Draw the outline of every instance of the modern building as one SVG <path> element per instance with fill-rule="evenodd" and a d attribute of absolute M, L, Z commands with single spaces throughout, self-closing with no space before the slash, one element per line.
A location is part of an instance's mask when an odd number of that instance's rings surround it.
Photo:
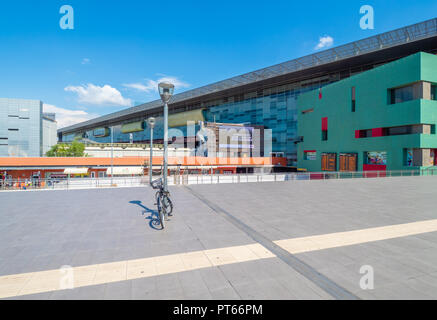
<path fill-rule="evenodd" d="M 368 171 L 422 169 L 437 165 L 437 137 L 436 133 L 437 117 L 436 87 L 437 83 L 437 55 L 420 52 L 329 85 L 322 89 L 302 94 L 298 100 L 298 134 L 301 138 L 298 144 L 298 166 L 309 171 Z"/>
<path fill-rule="evenodd" d="M 53 145 L 57 144 L 57 126 L 56 117 L 55 113 L 43 113 L 42 118 L 42 151 L 42 155 L 43 157 L 46 153 L 46 152 L 50 150 Z"/>
<path fill-rule="evenodd" d="M 170 140 L 176 134 L 182 133 L 188 140 L 196 137 L 196 131 L 201 130 L 199 121 L 241 124 L 248 126 L 258 125 L 264 127 L 265 132 L 271 131 L 271 152 L 285 155 L 288 165 L 296 165 L 298 158 L 297 153 L 298 129 L 297 97 L 302 93 L 313 90 L 421 51 L 437 54 L 437 18 L 333 48 L 276 65 L 248 73 L 175 95 L 169 103 L 169 112 Z M 163 110 L 161 99 L 57 130 L 60 141 L 71 141 L 76 137 L 85 137 L 97 142 L 110 142 L 109 128 L 114 127 L 114 142 L 130 142 L 131 136 L 134 142 L 148 142 L 150 137 L 144 120 L 151 116 L 157 118 L 157 124 L 155 128 L 155 137 L 162 140 L 163 135 L 162 114 Z M 195 129 L 188 133 L 187 121 L 195 122 Z"/>
<path fill-rule="evenodd" d="M 90 157 L 38 157 L 34 158 L 28 157 L 8 157 L 0 158 L 0 187 L 21 181 L 28 180 L 55 179 L 88 177 L 93 178 L 99 178 L 111 176 L 111 168 L 113 168 L 113 176 L 130 176 L 143 175 L 148 173 L 149 157 L 131 157 L 104 158 Z M 263 172 L 268 173 L 274 171 L 275 168 L 283 168 L 286 164 L 286 159 L 266 157 L 238 158 L 184 157 L 169 157 L 169 176 L 187 173 L 194 174 L 225 174 Z M 157 156 L 153 158 L 152 169 L 158 173 L 162 170 L 163 156 Z"/>
<path fill-rule="evenodd" d="M 12 99 L 4 98 L 0 98 L 0 157 L 30 157 L 43 156 L 48 149 L 57 142 L 56 130 L 57 132 L 56 122 L 53 114 L 44 115 L 42 109 L 42 102 L 38 100 Z"/>

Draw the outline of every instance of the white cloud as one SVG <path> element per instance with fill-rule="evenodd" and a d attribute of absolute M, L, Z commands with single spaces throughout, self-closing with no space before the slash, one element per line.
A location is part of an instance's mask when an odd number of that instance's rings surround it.
<path fill-rule="evenodd" d="M 55 106 L 50 104 L 43 104 L 43 111 L 50 113 L 56 113 L 56 117 L 57 125 L 58 129 L 61 128 L 92 119 L 99 116 L 95 114 L 86 113 L 88 112 L 81 110 L 73 110 L 61 108 Z"/>
<path fill-rule="evenodd" d="M 334 41 L 334 39 L 330 36 L 319 37 L 319 42 L 315 48 L 315 50 L 323 49 L 324 48 L 331 47 L 333 45 Z"/>
<path fill-rule="evenodd" d="M 93 105 L 114 106 L 124 106 L 128 107 L 132 105 L 131 99 L 125 98 L 122 95 L 117 89 L 107 85 L 101 87 L 90 83 L 90 84 L 78 86 L 67 86 L 63 90 L 77 93 L 79 102 Z"/>
<path fill-rule="evenodd" d="M 84 65 L 86 64 L 90 64 L 90 59 L 88 58 L 83 58 L 82 62 L 80 63 Z"/>
<path fill-rule="evenodd" d="M 182 81 L 176 77 L 168 76 L 164 76 L 156 80 L 146 79 L 146 83 L 139 83 L 123 84 L 123 86 L 129 88 L 144 92 L 148 92 L 147 93 L 155 91 L 157 92 L 158 88 L 158 84 L 161 82 L 169 82 L 175 85 L 175 89 L 187 88 L 191 86 L 187 83 Z"/>

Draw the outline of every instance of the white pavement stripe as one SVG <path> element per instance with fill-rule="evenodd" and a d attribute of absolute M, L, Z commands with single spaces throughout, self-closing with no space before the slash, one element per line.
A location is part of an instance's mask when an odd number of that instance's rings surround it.
<path fill-rule="evenodd" d="M 5 298 L 54 291 L 65 289 L 70 280 L 74 288 L 149 277 L 223 265 L 276 257 L 259 243 L 229 247 L 154 257 L 77 267 L 72 267 L 71 270 L 59 269 L 2 276 L 0 278 L 0 298 Z"/>
<path fill-rule="evenodd" d="M 275 257 L 275 255 L 259 243 L 246 245 L 221 248 L 139 259 L 76 267 L 71 268 L 74 288 L 149 277 L 198 269 Z M 437 231 L 437 219 L 410 223 L 326 234 L 313 236 L 280 240 L 274 241 L 274 243 L 293 254 L 326 249 L 389 239 Z M 61 290 L 66 287 L 61 286 L 66 282 L 66 273 L 59 269 L 44 271 L 0 276 L 0 298 L 12 297 Z"/>
<path fill-rule="evenodd" d="M 291 253 L 291 254 L 295 254 L 332 248 L 383 240 L 437 231 L 437 219 L 428 220 L 410 223 L 371 228 L 342 232 L 297 238 L 287 239 L 274 241 L 274 243 Z"/>

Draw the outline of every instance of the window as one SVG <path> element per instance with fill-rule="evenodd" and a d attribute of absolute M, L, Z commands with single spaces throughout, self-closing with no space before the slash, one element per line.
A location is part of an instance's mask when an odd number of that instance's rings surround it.
<path fill-rule="evenodd" d="M 392 104 L 400 103 L 412 100 L 423 99 L 430 100 L 436 100 L 436 88 L 435 90 L 436 85 L 429 82 L 424 81 L 420 81 L 410 85 L 398 88 L 394 88 L 389 90 L 389 103 Z"/>
<path fill-rule="evenodd" d="M 393 127 L 379 128 L 370 129 L 364 130 L 356 130 L 355 137 L 358 138 L 379 137 L 384 136 L 406 135 L 413 134 L 435 134 L 435 125 L 423 124 L 418 124 L 414 125 L 410 125 Z"/>
<path fill-rule="evenodd" d="M 417 148 L 413 149 L 411 148 L 407 148 L 409 149 L 404 149 L 404 165 L 408 167 L 421 166 L 435 166 L 437 161 L 436 156 L 436 151 L 437 149 L 421 149 Z"/>
<path fill-rule="evenodd" d="M 305 114 L 310 113 L 314 111 L 314 108 L 310 108 L 312 109 L 303 110 L 302 113 L 303 114 Z"/>
<path fill-rule="evenodd" d="M 351 111 L 354 112 L 355 112 L 356 108 L 356 92 L 355 87 L 352 87 L 351 98 Z"/>
<path fill-rule="evenodd" d="M 339 170 L 345 172 L 357 171 L 358 155 L 359 154 L 353 153 L 340 153 L 339 160 Z"/>
<path fill-rule="evenodd" d="M 328 131 L 326 130 L 322 130 L 322 141 L 327 141 L 328 139 Z"/>
<path fill-rule="evenodd" d="M 322 119 L 322 141 L 327 141 L 328 139 L 328 119 L 329 118 L 325 117 L 323 118 Z"/>
<path fill-rule="evenodd" d="M 412 100 L 414 99 L 414 94 L 413 85 L 409 85 L 411 86 L 407 86 L 399 88 L 391 89 L 390 92 L 390 103 L 393 104 L 400 103 Z"/>
<path fill-rule="evenodd" d="M 414 163 L 414 156 L 413 149 L 404 149 L 404 165 L 408 167 L 412 167 Z"/>
<path fill-rule="evenodd" d="M 337 154 L 335 153 L 322 153 L 321 158 L 321 170 L 324 171 L 336 171 L 337 165 Z"/>
<path fill-rule="evenodd" d="M 317 159 L 316 158 L 317 154 L 315 150 L 307 150 L 305 151 L 304 152 L 304 160 L 309 160 L 313 161 Z"/>
<path fill-rule="evenodd" d="M 370 151 L 372 152 L 366 152 L 365 160 L 365 164 L 376 165 L 386 165 L 387 163 L 387 152 L 384 151 L 380 152 L 374 151 Z"/>
<path fill-rule="evenodd" d="M 284 152 L 271 152 L 270 155 L 272 157 L 284 157 Z"/>

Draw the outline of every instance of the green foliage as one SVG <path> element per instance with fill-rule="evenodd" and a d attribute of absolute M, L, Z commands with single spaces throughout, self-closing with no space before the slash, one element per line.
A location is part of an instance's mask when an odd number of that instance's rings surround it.
<path fill-rule="evenodd" d="M 84 144 L 79 142 L 75 140 L 70 144 L 68 144 L 62 143 L 54 145 L 50 150 L 46 152 L 46 156 L 49 157 L 87 157 L 88 155 L 84 153 L 85 148 Z"/>

